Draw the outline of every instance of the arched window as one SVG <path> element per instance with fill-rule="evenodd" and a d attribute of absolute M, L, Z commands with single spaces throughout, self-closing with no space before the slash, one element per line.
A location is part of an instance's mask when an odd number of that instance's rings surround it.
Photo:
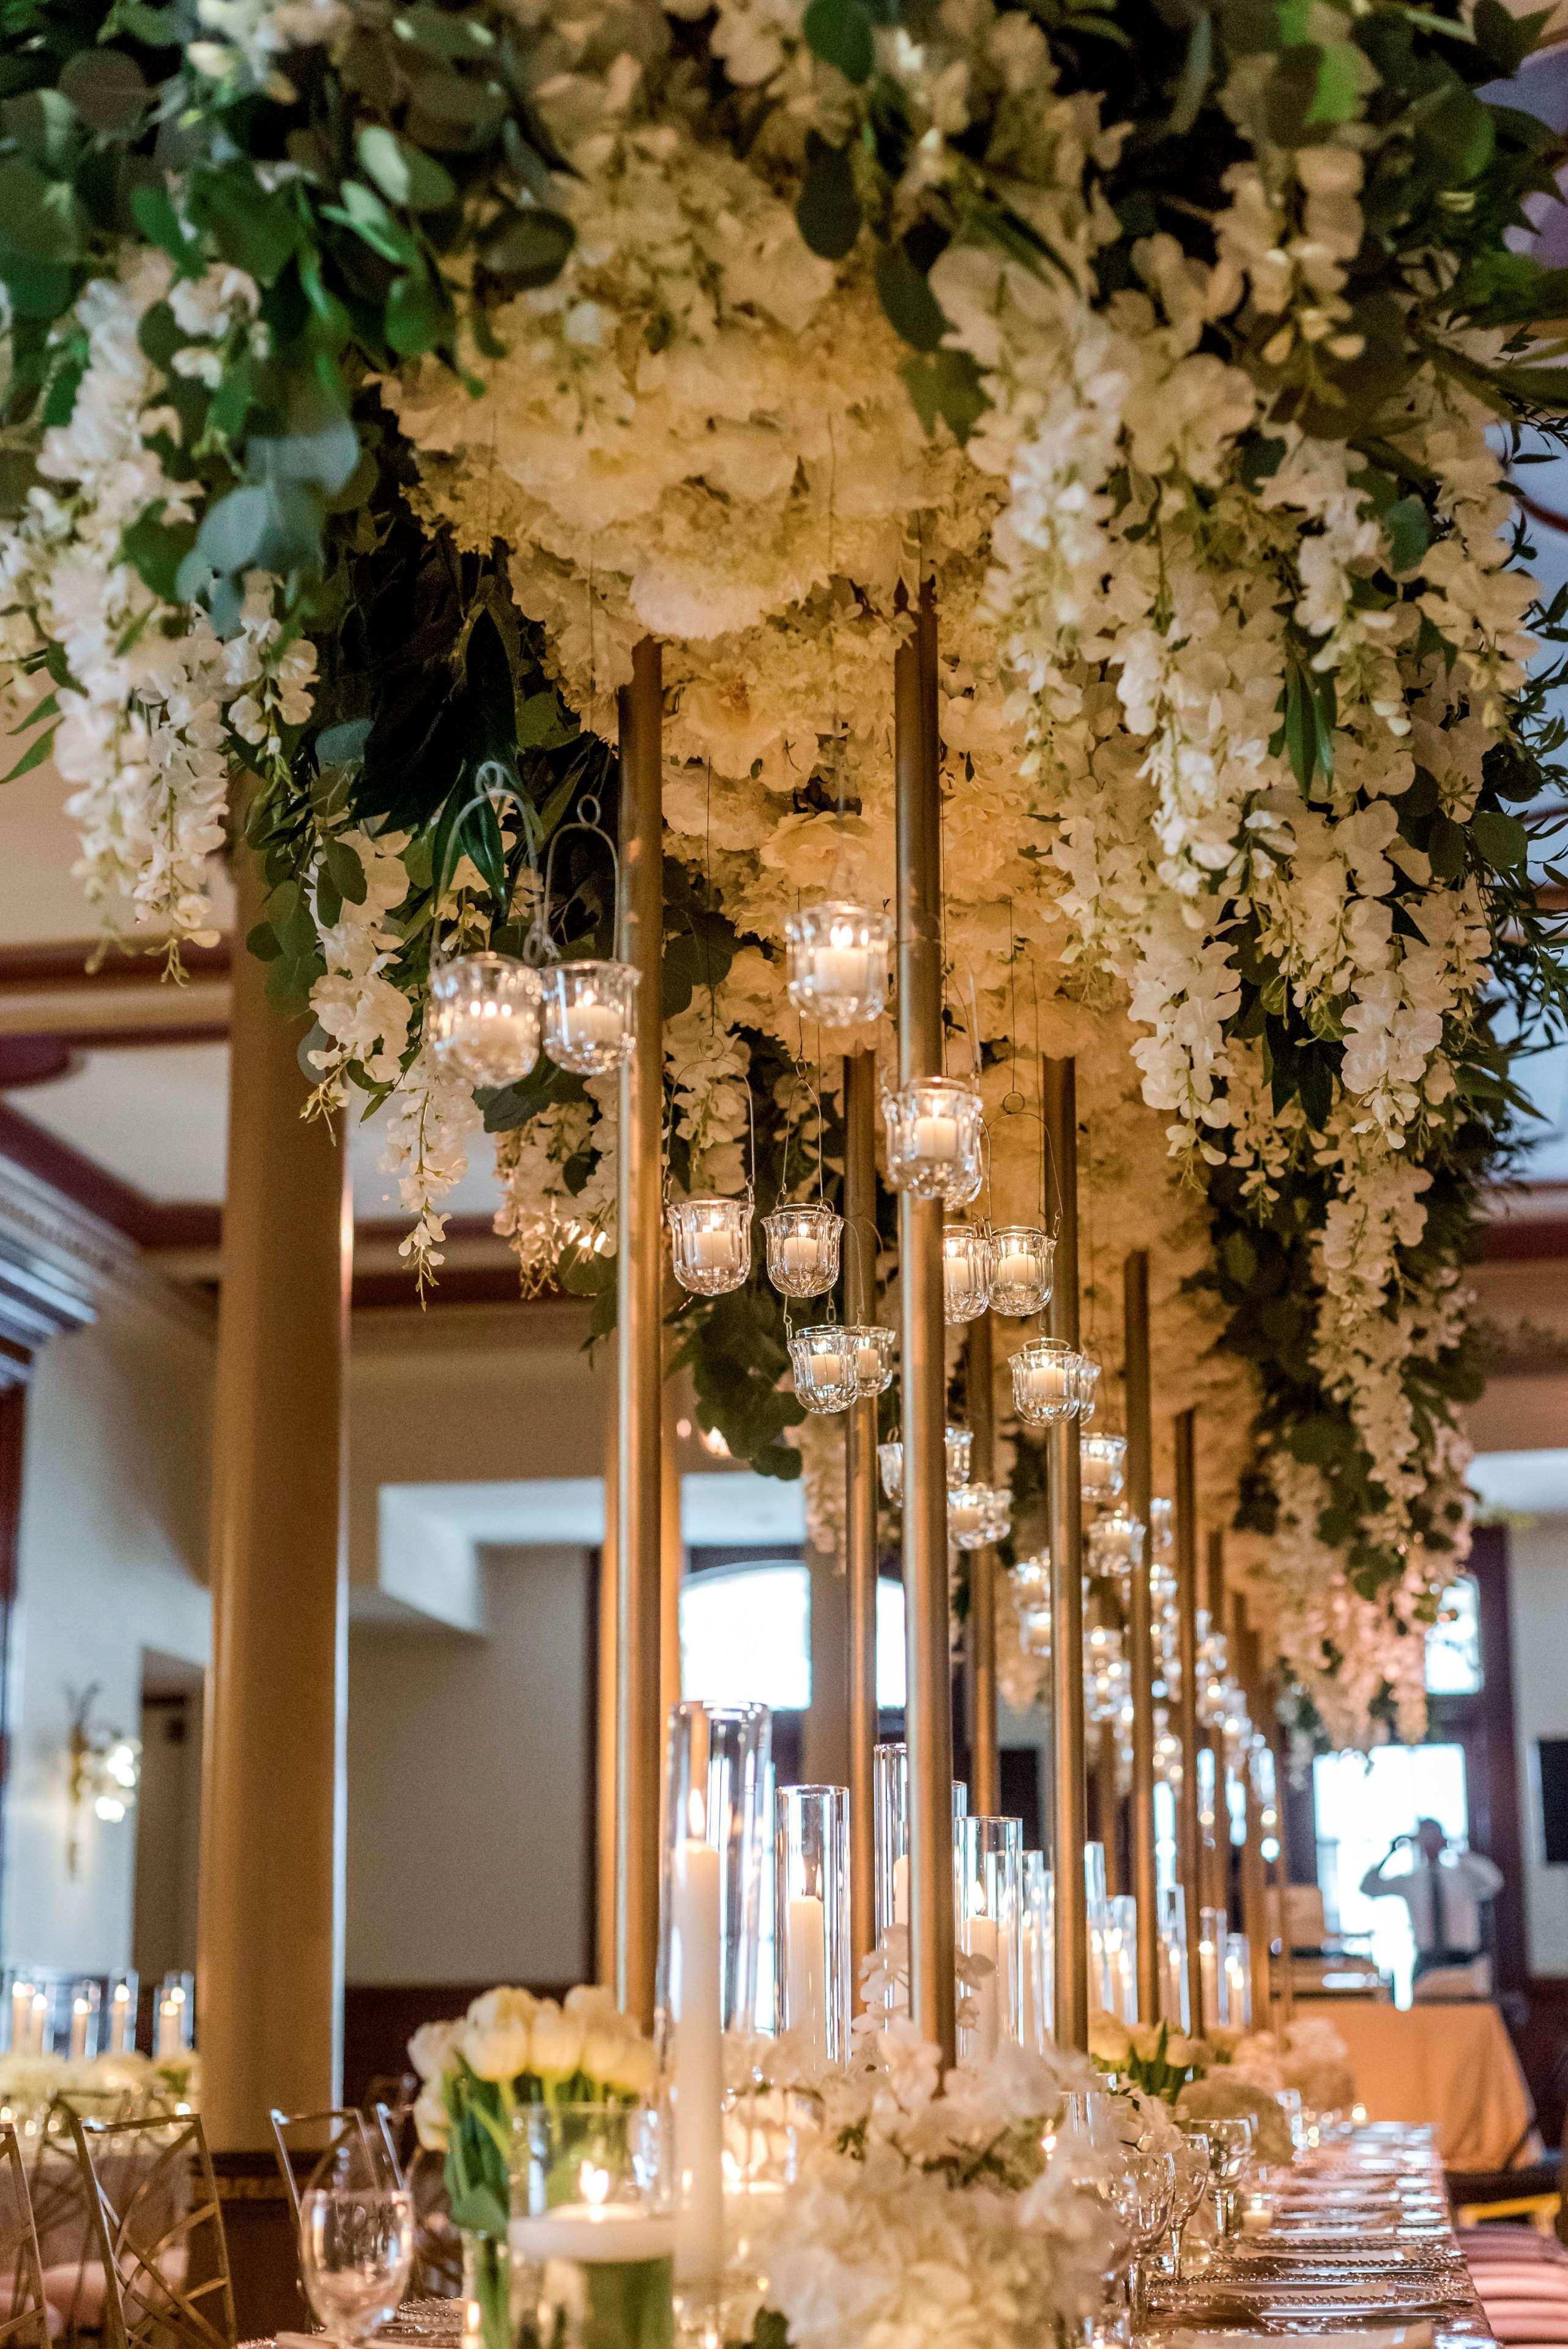
<path fill-rule="evenodd" d="M 810 1571 L 803 1561 L 761 1558 L 706 1568 L 685 1578 L 679 1597 L 682 1694 L 717 1703 L 765 1702 L 777 1711 L 804 1711 L 811 1702 Z M 884 1577 L 879 1580 L 877 1604 L 877 1692 L 879 1710 L 897 1713 L 903 1708 L 905 1685 L 903 1591 L 898 1580 Z"/>

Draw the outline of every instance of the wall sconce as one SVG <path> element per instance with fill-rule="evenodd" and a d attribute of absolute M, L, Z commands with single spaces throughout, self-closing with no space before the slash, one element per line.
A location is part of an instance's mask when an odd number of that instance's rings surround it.
<path fill-rule="evenodd" d="M 78 1695 L 67 1689 L 72 1710 L 67 1748 L 68 1761 L 67 1795 L 68 1816 L 67 1855 L 68 1874 L 74 1878 L 78 1869 L 81 1818 L 89 1803 L 96 1816 L 108 1825 L 122 1823 L 135 1805 L 141 1764 L 140 1741 L 92 1721 L 92 1707 L 100 1687 L 94 1682 Z"/>

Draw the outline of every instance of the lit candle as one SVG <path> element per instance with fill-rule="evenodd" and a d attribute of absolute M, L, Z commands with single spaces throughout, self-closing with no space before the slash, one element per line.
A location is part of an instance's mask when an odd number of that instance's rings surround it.
<path fill-rule="evenodd" d="M 1227 2021 L 1231 2028 L 1243 2028 L 1249 2021 L 1250 1991 L 1246 1966 L 1239 1951 L 1227 1950 L 1224 1967 L 1227 1989 Z"/>
<path fill-rule="evenodd" d="M 43 2054 L 46 2051 L 46 2040 L 48 2027 L 49 2003 L 47 1994 L 40 1989 L 33 1992 L 30 2003 L 27 2039 L 27 2051 L 34 2054 Z"/>
<path fill-rule="evenodd" d="M 786 1234 L 782 1247 L 782 1261 L 786 1271 L 796 1273 L 816 1272 L 819 1263 L 819 1252 L 814 1237 L 805 1234 Z"/>
<path fill-rule="evenodd" d="M 995 2053 L 1000 2036 L 999 1936 L 997 1920 L 985 1914 L 976 1914 L 969 1920 L 969 1955 L 985 1961 L 986 1969 L 981 1980 L 971 1987 L 971 1995 L 975 2009 L 975 2039 L 976 2054 L 984 2060 Z"/>
<path fill-rule="evenodd" d="M 1040 1936 L 1034 1916 L 1026 1911 L 1022 1921 L 1023 1992 L 1022 2003 L 1022 2040 L 1025 2046 L 1037 2051 L 1042 2047 L 1045 2034 L 1045 2018 L 1041 2012 L 1039 1996 Z"/>
<path fill-rule="evenodd" d="M 622 1012 L 617 1006 L 587 997 L 572 1003 L 565 1012 L 564 1021 L 569 1040 L 574 1043 L 584 1041 L 602 1045 L 620 1042 L 624 1032 Z"/>
<path fill-rule="evenodd" d="M 837 1386 L 847 1382 L 849 1375 L 847 1352 L 841 1349 L 830 1349 L 813 1352 L 810 1357 L 815 1383 L 819 1386 Z"/>
<path fill-rule="evenodd" d="M 799 2034 L 814 2057 L 825 2061 L 827 2051 L 825 1913 L 823 1900 L 811 1894 L 789 1899 L 788 1919 L 789 1995 L 789 2028 Z"/>
<path fill-rule="evenodd" d="M 826 946 L 816 948 L 812 959 L 812 982 L 817 992 L 841 997 L 864 998 L 870 991 L 870 950 L 851 946 Z"/>
<path fill-rule="evenodd" d="M 677 2268 L 682 2280 L 716 2280 L 723 2267 L 722 2054 L 720 1990 L 720 1856 L 703 1836 L 704 1797 L 694 1788 L 689 1798 L 688 1821 L 692 1831 L 677 1847 L 673 1885 L 675 2163 L 681 2198 L 676 2236 Z"/>
<path fill-rule="evenodd" d="M 85 1996 L 77 1996 L 72 2003 L 69 2041 L 69 2054 L 72 2059 L 79 2060 L 86 2057 L 88 2052 L 87 2044 L 88 2025 L 92 2011 L 90 2002 Z"/>
<path fill-rule="evenodd" d="M 731 1235 L 727 1228 L 717 1226 L 698 1226 L 693 1235 L 693 1257 L 697 1265 L 708 1268 L 727 1267 L 731 1261 Z"/>
<path fill-rule="evenodd" d="M 1204 2028 L 1220 2021 L 1218 1996 L 1217 1955 L 1213 1937 L 1205 1933 L 1200 1942 L 1200 1975 L 1203 2013 L 1200 2028 Z"/>
<path fill-rule="evenodd" d="M 135 2018 L 129 1983 L 122 1982 L 115 1984 L 112 1995 L 110 2034 L 110 2052 L 120 2054 L 130 2052 L 134 2045 Z"/>
<path fill-rule="evenodd" d="M 160 2002 L 158 2010 L 155 2054 L 158 2057 L 176 2056 L 183 2053 L 182 2019 L 182 2002 L 177 1992 Z"/>
<path fill-rule="evenodd" d="M 955 1539 L 981 1530 L 985 1511 L 982 1503 L 965 1495 L 953 1495 L 949 1503 L 949 1531 Z"/>
<path fill-rule="evenodd" d="M 508 2230 L 509 2246 L 514 2256 L 537 2261 L 559 2259 L 591 2265 L 644 2262 L 669 2258 L 676 2247 L 676 2221 L 632 2207 L 587 2203 L 563 2206 L 536 2217 L 511 2218 Z"/>
<path fill-rule="evenodd" d="M 1001 1256 L 996 1268 L 996 1285 L 1004 1289 L 1032 1286 L 1037 1278 L 1033 1257 L 1024 1251 L 1009 1249 Z"/>
<path fill-rule="evenodd" d="M 882 1354 L 880 1347 L 873 1342 L 862 1340 L 857 1343 L 854 1351 L 856 1381 L 863 1387 L 868 1387 L 882 1377 Z"/>
<path fill-rule="evenodd" d="M 955 1160 L 958 1151 L 958 1124 L 955 1119 L 947 1115 L 933 1114 L 916 1117 L 913 1129 L 913 1153 L 918 1159 L 930 1163 L 947 1163 Z"/>
<path fill-rule="evenodd" d="M 27 2050 L 34 1985 L 29 1982 L 18 1980 L 13 1982 L 11 1993 L 11 2018 L 10 2044 L 13 2051 L 20 2054 Z"/>

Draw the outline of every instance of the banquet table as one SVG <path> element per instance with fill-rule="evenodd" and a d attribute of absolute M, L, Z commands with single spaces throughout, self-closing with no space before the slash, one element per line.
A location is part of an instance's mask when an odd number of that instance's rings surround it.
<path fill-rule="evenodd" d="M 1403 2011 L 1385 2003 L 1347 2000 L 1296 2001 L 1296 2014 L 1328 2017 L 1346 2044 L 1360 2104 L 1370 2122 L 1430 2125 L 1435 2130 L 1438 2152 L 1445 2168 L 1482 2172 L 1540 2158 L 1529 2092 L 1499 2009 L 1490 2002 L 1419 2005 Z"/>

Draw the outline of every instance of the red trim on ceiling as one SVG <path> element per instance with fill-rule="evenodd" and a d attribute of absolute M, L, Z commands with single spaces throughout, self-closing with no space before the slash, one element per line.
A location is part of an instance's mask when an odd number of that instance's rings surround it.
<path fill-rule="evenodd" d="M 1484 1227 L 1480 1251 L 1482 1261 L 1553 1261 L 1568 1257 L 1568 1216 L 1520 1216 L 1497 1221 Z"/>

